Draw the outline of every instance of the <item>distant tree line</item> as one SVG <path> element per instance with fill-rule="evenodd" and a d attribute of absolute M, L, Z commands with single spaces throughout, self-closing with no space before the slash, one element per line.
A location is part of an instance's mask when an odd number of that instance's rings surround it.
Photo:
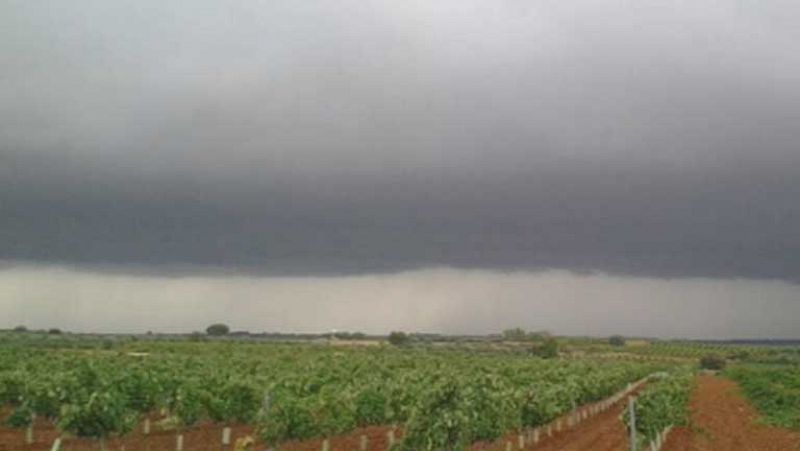
<path fill-rule="evenodd" d="M 527 341 L 531 342 L 540 341 L 550 336 L 550 333 L 546 331 L 527 331 L 521 328 L 511 328 L 503 331 L 502 336 L 505 341 L 515 341 L 522 342 Z"/>

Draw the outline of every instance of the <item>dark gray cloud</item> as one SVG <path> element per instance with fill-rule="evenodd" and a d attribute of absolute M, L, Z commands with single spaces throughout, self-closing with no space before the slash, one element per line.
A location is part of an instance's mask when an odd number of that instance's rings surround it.
<path fill-rule="evenodd" d="M 462 1 L 447 2 L 328 1 L 300 2 L 85 2 L 80 7 L 59 3 L 12 2 L 0 7 L 0 118 L 0 259 L 110 267 L 173 268 L 202 267 L 286 274 L 327 274 L 393 271 L 428 266 L 501 269 L 561 269 L 668 277 L 724 277 L 800 279 L 800 97 L 799 6 L 792 2 L 699 1 L 656 6 L 624 2 Z"/>

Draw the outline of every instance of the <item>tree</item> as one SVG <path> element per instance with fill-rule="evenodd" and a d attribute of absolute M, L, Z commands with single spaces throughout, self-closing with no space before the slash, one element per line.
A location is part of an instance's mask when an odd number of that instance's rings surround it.
<path fill-rule="evenodd" d="M 61 334 L 62 332 L 60 329 L 56 328 L 52 328 L 48 330 L 48 334 L 54 335 Z"/>
<path fill-rule="evenodd" d="M 503 330 L 503 336 L 504 340 L 511 341 L 526 341 L 527 337 L 526 331 L 521 328 L 514 328 L 510 329 Z"/>
<path fill-rule="evenodd" d="M 625 346 L 626 343 L 625 338 L 619 335 L 616 335 L 609 337 L 609 344 L 612 346 Z"/>
<path fill-rule="evenodd" d="M 409 336 L 405 332 L 399 331 L 394 331 L 389 334 L 388 340 L 390 344 L 397 346 L 402 346 L 407 344 L 410 340 Z"/>
<path fill-rule="evenodd" d="M 207 334 L 213 336 L 222 336 L 227 334 L 231 331 L 227 325 L 220 323 L 209 325 L 206 331 Z"/>
<path fill-rule="evenodd" d="M 558 343 L 556 339 L 552 338 L 547 338 L 542 341 L 534 345 L 531 349 L 531 353 L 537 357 L 546 358 L 554 358 L 558 357 Z"/>
<path fill-rule="evenodd" d="M 714 354 L 709 354 L 704 356 L 700 360 L 700 367 L 703 369 L 715 370 L 719 370 L 723 369 L 726 365 L 726 361 L 724 357 Z"/>
<path fill-rule="evenodd" d="M 22 325 L 18 325 L 12 330 L 15 332 L 27 332 L 28 330 L 26 326 Z"/>

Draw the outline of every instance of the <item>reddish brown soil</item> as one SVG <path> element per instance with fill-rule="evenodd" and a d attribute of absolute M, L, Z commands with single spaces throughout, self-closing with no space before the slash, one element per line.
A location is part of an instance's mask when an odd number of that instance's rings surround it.
<path fill-rule="evenodd" d="M 624 410 L 627 400 L 627 396 L 606 411 L 584 421 L 576 427 L 541 442 L 535 446 L 525 448 L 538 451 L 614 451 L 627 449 L 626 429 L 619 417 Z"/>
<path fill-rule="evenodd" d="M 553 428 L 551 430 L 552 435 L 548 436 L 544 431 L 540 434 L 539 442 L 535 444 L 526 438 L 524 450 L 545 451 L 580 451 L 589 450 L 606 451 L 627 450 L 627 442 L 626 430 L 620 419 L 622 413 L 627 403 L 627 397 L 623 397 L 620 401 L 604 412 L 599 413 L 582 421 L 576 426 L 570 429 L 566 427 L 567 423 L 567 416 L 561 418 L 563 428 L 560 432 Z M 472 446 L 470 451 L 504 451 L 508 449 L 515 451 L 520 450 L 518 438 L 519 434 L 512 434 L 492 443 L 478 443 Z M 581 407 L 581 411 L 589 411 L 591 405 Z M 645 387 L 641 386 L 631 394 L 634 395 Z"/>
<path fill-rule="evenodd" d="M 184 451 L 233 451 L 236 439 L 254 434 L 252 426 L 242 425 L 232 427 L 231 445 L 223 447 L 221 443 L 222 426 L 209 423 L 190 428 L 184 432 Z M 174 431 L 154 431 L 147 436 L 138 431 L 126 435 L 124 440 L 108 439 L 107 446 L 109 451 L 127 451 L 174 451 L 176 446 L 176 435 Z M 0 451 L 50 451 L 53 442 L 58 436 L 52 425 L 37 422 L 35 430 L 35 443 L 26 446 L 24 439 L 25 435 L 24 430 L 17 430 L 4 427 L 0 428 Z M 330 451 L 356 451 L 360 449 L 361 437 L 366 436 L 368 450 L 387 450 L 390 427 L 381 426 L 361 428 L 349 434 L 329 438 Z M 62 451 L 96 451 L 100 449 L 98 441 L 71 438 L 63 441 Z M 297 442 L 288 442 L 280 445 L 280 451 L 319 451 L 322 447 L 322 439 Z M 253 449 L 257 451 L 267 451 L 267 446 L 260 444 Z M 394 435 L 398 439 L 402 438 L 401 431 L 397 430 Z"/>
<path fill-rule="evenodd" d="M 784 451 L 800 450 L 800 433 L 780 428 L 763 425 L 758 422 L 758 414 L 743 397 L 737 385 L 732 381 L 716 376 L 705 374 L 697 377 L 697 385 L 690 401 L 691 419 L 692 427 L 672 429 L 662 450 L 667 451 Z"/>

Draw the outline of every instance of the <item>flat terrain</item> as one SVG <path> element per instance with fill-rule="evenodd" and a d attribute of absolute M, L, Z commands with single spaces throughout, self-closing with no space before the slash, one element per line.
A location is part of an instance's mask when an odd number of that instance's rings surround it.
<path fill-rule="evenodd" d="M 233 451 L 236 439 L 252 435 L 253 430 L 252 426 L 241 425 L 233 427 L 231 445 L 221 446 L 221 427 L 211 424 L 204 424 L 187 429 L 184 435 L 184 451 Z M 0 451 L 50 451 L 53 442 L 58 435 L 54 427 L 39 422 L 34 443 L 26 445 L 24 431 L 7 428 L 0 428 Z M 155 432 L 146 437 L 137 431 L 126 436 L 124 440 L 108 440 L 108 451 L 176 451 L 176 437 L 174 432 Z M 388 450 L 388 434 L 391 428 L 387 427 L 367 427 L 356 430 L 351 433 L 330 438 L 329 443 L 331 451 L 344 451 L 359 450 L 362 440 L 366 439 L 367 450 Z M 280 445 L 280 451 L 319 451 L 322 447 L 322 439 L 300 441 L 291 441 Z M 93 440 L 71 438 L 63 442 L 62 451 L 99 451 L 99 444 Z M 252 450 L 257 451 L 266 451 L 270 448 L 263 444 L 258 444 Z M 400 430 L 395 437 L 401 438 Z"/>
<path fill-rule="evenodd" d="M 543 442 L 537 446 L 533 446 L 526 449 L 541 451 L 582 451 L 586 450 L 599 451 L 609 451 L 626 450 L 628 441 L 626 434 L 626 428 L 620 420 L 620 416 L 625 408 L 628 398 L 624 398 L 608 410 L 588 419 L 576 427 Z"/>
<path fill-rule="evenodd" d="M 800 433 L 780 428 L 768 426 L 760 423 L 758 413 L 743 397 L 738 386 L 731 380 L 711 375 L 699 375 L 697 381 L 697 385 L 690 402 L 692 428 L 676 428 L 671 432 L 663 449 L 667 451 L 782 451 L 800 450 Z"/>

